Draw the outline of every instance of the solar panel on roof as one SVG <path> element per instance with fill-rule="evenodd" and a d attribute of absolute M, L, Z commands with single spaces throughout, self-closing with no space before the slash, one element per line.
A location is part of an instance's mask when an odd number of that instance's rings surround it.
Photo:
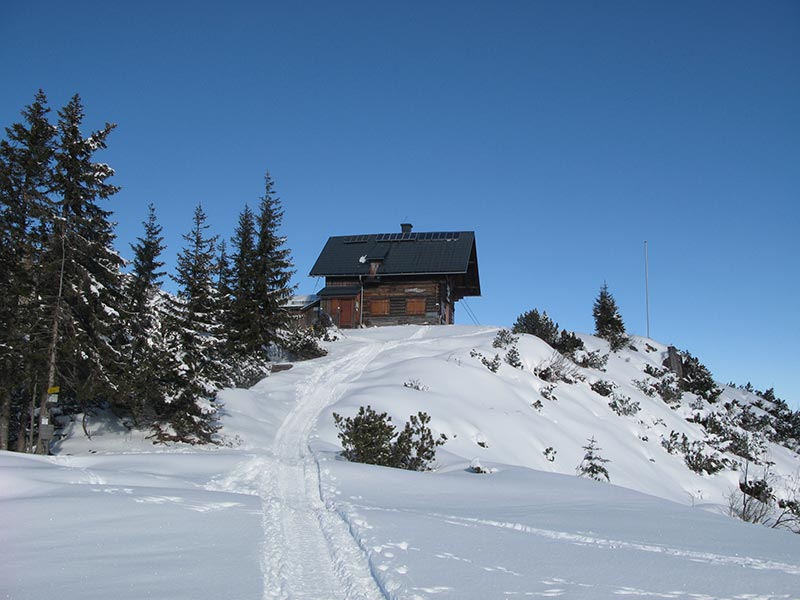
<path fill-rule="evenodd" d="M 364 242 L 369 241 L 370 235 L 358 235 L 356 236 L 348 236 L 344 238 L 343 243 L 347 244 L 360 243 Z"/>
<path fill-rule="evenodd" d="M 460 232 L 410 232 L 408 233 L 393 233 L 373 234 L 357 235 L 344 237 L 343 243 L 348 244 L 363 243 L 371 241 L 380 242 L 413 241 L 451 241 L 458 240 L 460 236 Z"/>

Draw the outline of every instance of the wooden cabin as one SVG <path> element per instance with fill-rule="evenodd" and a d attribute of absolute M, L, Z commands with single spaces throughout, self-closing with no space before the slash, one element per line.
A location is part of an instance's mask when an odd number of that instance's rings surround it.
<path fill-rule="evenodd" d="M 321 311 L 328 314 L 340 328 L 406 324 L 454 324 L 455 302 L 467 296 L 480 296 L 480 285 L 474 232 L 413 232 L 410 224 L 402 224 L 400 233 L 374 234 L 330 237 L 311 271 L 310 276 L 325 277 L 325 286 L 318 294 L 321 301 Z"/>
<path fill-rule="evenodd" d="M 309 327 L 313 325 L 319 317 L 320 305 L 320 298 L 316 295 L 297 295 L 291 297 L 282 307 L 291 315 L 296 322 L 304 327 Z"/>

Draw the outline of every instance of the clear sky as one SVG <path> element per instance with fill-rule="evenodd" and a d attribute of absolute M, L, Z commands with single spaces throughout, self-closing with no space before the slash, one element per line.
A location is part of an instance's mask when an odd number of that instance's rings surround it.
<path fill-rule="evenodd" d="M 166 257 L 171 269 L 197 202 L 203 203 L 215 233 L 230 238 L 239 210 L 261 196 L 264 171 L 270 170 L 285 209 L 284 228 L 297 270 L 298 293 L 309 293 L 322 286 L 306 276 L 328 236 L 399 231 L 400 221 L 413 222 L 416 231 L 475 230 L 484 296 L 467 301 L 482 324 L 511 325 L 518 314 L 533 307 L 546 311 L 565 328 L 592 332 L 592 303 L 604 280 L 614 295 L 630 333 L 645 334 L 644 240 L 649 246 L 651 336 L 698 355 L 719 380 L 770 387 L 796 407 L 800 405 L 800 302 L 800 207 L 800 1 L 380 2 L 357 2 L 6 2 L 0 10 L 0 124 L 8 126 L 41 87 L 55 109 L 80 92 L 86 107 L 86 132 L 108 121 L 119 124 L 100 159 L 114 166 L 122 191 L 106 204 L 118 220 L 118 247 L 126 257 L 152 201 L 169 245 Z M 470 323 L 462 307 L 457 320 Z"/>

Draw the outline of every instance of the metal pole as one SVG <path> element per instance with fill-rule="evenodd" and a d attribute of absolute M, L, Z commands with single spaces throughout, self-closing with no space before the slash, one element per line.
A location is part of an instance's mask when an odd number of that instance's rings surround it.
<path fill-rule="evenodd" d="M 649 339 L 650 337 L 650 328 L 649 305 L 649 285 L 648 252 L 648 245 L 647 241 L 644 241 L 644 249 L 645 271 L 645 282 L 646 304 L 646 334 Z"/>

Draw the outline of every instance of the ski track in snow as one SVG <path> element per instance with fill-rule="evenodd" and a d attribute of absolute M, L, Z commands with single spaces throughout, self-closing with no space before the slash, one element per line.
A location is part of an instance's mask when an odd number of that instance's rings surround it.
<path fill-rule="evenodd" d="M 746 556 L 734 556 L 672 547 L 663 545 L 632 542 L 598 537 L 568 532 L 538 528 L 515 522 L 509 522 L 406 509 L 393 509 L 399 512 L 410 513 L 437 519 L 452 525 L 463 527 L 488 527 L 511 530 L 517 532 L 575 544 L 613 550 L 630 550 L 662 554 L 694 561 L 720 565 L 732 565 L 759 570 L 774 570 L 793 575 L 800 575 L 800 564 L 792 564 L 776 561 L 765 560 Z M 351 510 L 346 518 L 351 519 L 358 514 L 351 509 L 367 511 L 374 510 L 388 510 L 369 506 L 350 503 Z M 445 558 L 457 558 L 451 556 Z"/>
<path fill-rule="evenodd" d="M 224 480 L 213 483 L 214 488 L 259 495 L 262 499 L 264 536 L 262 562 L 265 600 L 320 600 L 326 598 L 349 600 L 381 600 L 385 598 L 372 574 L 366 555 L 351 534 L 348 527 L 329 501 L 327 507 L 321 496 L 319 466 L 308 445 L 309 437 L 320 411 L 337 400 L 346 382 L 360 375 L 368 364 L 385 349 L 399 345 L 395 343 L 373 344 L 315 371 L 296 387 L 296 405 L 282 424 L 273 443 L 271 455 L 257 455 L 241 465 Z"/>

